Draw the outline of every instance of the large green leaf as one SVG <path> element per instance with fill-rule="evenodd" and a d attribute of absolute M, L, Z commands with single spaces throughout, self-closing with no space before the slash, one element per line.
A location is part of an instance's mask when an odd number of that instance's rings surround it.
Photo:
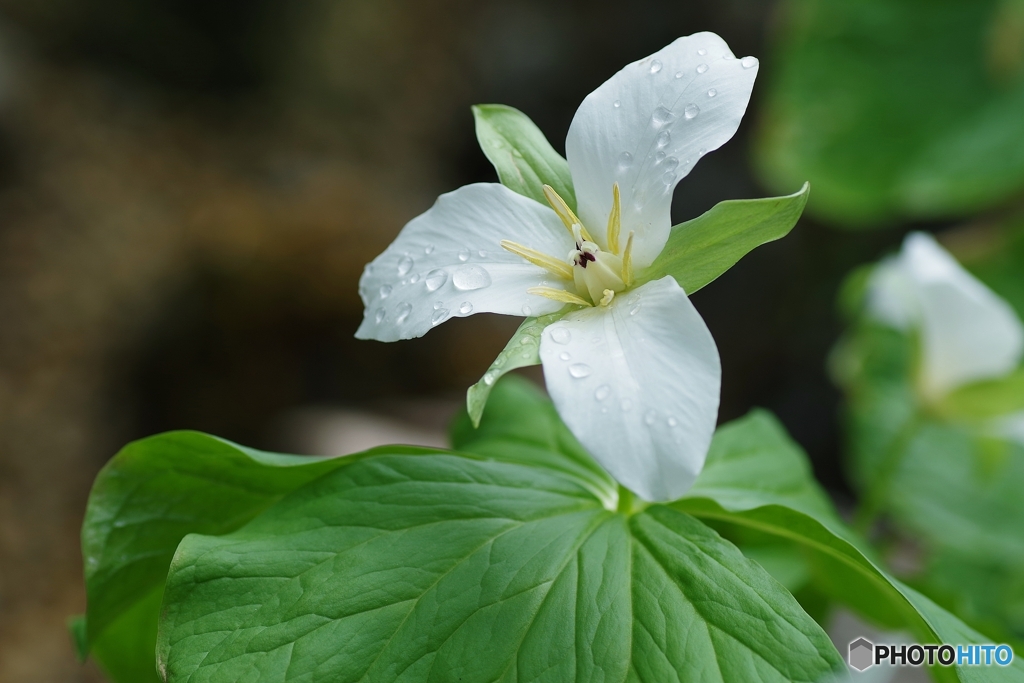
<path fill-rule="evenodd" d="M 82 539 L 88 608 L 82 649 L 91 649 L 116 681 L 138 681 L 136 674 L 122 675 L 122 671 L 138 672 L 138 661 L 148 658 L 150 671 L 155 671 L 155 628 L 164 580 L 174 552 L 181 539 L 188 533 L 223 533 L 236 529 L 287 493 L 338 466 L 342 460 L 271 454 L 244 448 L 216 438 L 193 432 L 172 432 L 130 443 L 105 466 L 94 483 L 83 524 Z"/>
<path fill-rule="evenodd" d="M 547 205 L 543 190 L 545 184 L 550 185 L 565 201 L 571 208 L 576 209 L 576 201 L 572 180 L 567 161 L 556 152 L 536 125 L 524 113 L 505 105 L 490 104 L 473 106 L 477 137 L 482 150 L 494 166 L 502 184 L 518 193 Z"/>
<path fill-rule="evenodd" d="M 307 680 L 366 681 L 627 681 L 706 680 L 820 681 L 837 678 L 845 666 L 824 633 L 777 582 L 718 535 L 689 516 L 659 505 L 632 516 L 607 510 L 588 489 L 562 473 L 538 467 L 443 454 L 424 457 L 379 454 L 326 475 L 290 495 L 235 532 L 222 536 L 190 535 L 181 543 L 168 576 L 157 656 L 167 681 Z"/>
<path fill-rule="evenodd" d="M 704 520 L 751 529 L 788 541 L 806 554 L 819 589 L 883 627 L 908 629 L 921 643 L 988 643 L 991 639 L 971 628 L 926 597 L 892 577 L 864 549 L 865 543 L 842 524 L 831 509 L 822 507 L 823 495 L 810 477 L 806 459 L 772 418 L 760 412 L 722 427 L 716 435 L 705 469 L 691 493 L 672 506 Z M 1016 660 L 1012 667 L 980 670 L 971 667 L 933 668 L 933 676 L 943 681 L 1024 681 L 1024 665 Z M 771 470 L 788 473 L 779 477 L 786 483 L 776 483 L 772 477 L 753 475 Z"/>
<path fill-rule="evenodd" d="M 809 195 L 809 185 L 805 183 L 799 191 L 789 196 L 746 200 L 732 200 L 721 202 L 699 217 L 673 227 L 666 246 L 653 263 L 638 276 L 638 284 L 672 275 L 687 294 L 692 294 L 720 276 L 754 248 L 786 236 L 799 220 Z"/>
<path fill-rule="evenodd" d="M 763 109 L 757 158 L 764 180 L 778 189 L 809 178 L 816 188 L 809 210 L 816 215 L 844 226 L 869 227 L 902 218 L 929 218 L 963 215 L 989 207 L 1019 193 L 1024 183 L 1024 4 L 1021 0 L 789 0 L 780 6 L 780 32 L 776 40 L 775 71 Z"/>

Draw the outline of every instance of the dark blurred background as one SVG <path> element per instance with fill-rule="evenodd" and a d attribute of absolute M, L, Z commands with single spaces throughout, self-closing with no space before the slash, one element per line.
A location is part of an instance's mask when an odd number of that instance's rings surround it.
<path fill-rule="evenodd" d="M 574 110 L 583 97 L 618 69 L 689 33 L 708 29 L 723 35 L 736 54 L 761 57 L 762 72 L 747 118 L 733 142 L 705 158 L 677 190 L 673 210 L 677 222 L 694 217 L 722 200 L 768 195 L 752 173 L 751 147 L 765 88 L 773 81 L 774 3 L 759 0 L 542 2 L 538 0 L 310 0 L 300 3 L 264 0 L 0 0 L 0 682 L 100 681 L 96 669 L 75 662 L 64 619 L 85 609 L 77 533 L 91 481 L 102 464 L 128 440 L 167 429 L 198 428 L 259 448 L 298 448 L 281 426 L 298 410 L 328 406 L 380 412 L 435 432 L 500 350 L 518 321 L 485 316 L 454 320 L 419 340 L 386 345 L 352 338 L 362 314 L 356 284 L 363 265 L 385 247 L 407 220 L 429 207 L 439 193 L 496 176 L 477 148 L 469 106 L 481 102 L 509 103 L 530 115 L 560 152 Z M 833 300 L 844 274 L 896 245 L 907 228 L 855 233 L 828 229 L 805 218 L 789 237 L 753 253 L 694 299 L 719 344 L 724 368 L 722 422 L 760 405 L 774 411 L 811 455 L 819 478 L 841 500 L 849 494 L 839 466 L 838 394 L 825 375 L 825 358 L 840 329 Z"/>

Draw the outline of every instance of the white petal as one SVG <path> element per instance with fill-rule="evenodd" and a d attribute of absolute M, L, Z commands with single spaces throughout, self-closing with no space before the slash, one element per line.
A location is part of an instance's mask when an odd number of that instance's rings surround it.
<path fill-rule="evenodd" d="M 556 214 L 549 208 L 497 184 L 473 184 L 440 196 L 433 207 L 408 223 L 392 244 L 366 268 L 358 286 L 365 307 L 364 319 L 355 336 L 386 341 L 418 337 L 449 318 L 487 312 L 524 316 L 549 314 L 565 305 L 526 292 L 528 288 L 538 286 L 564 288 L 565 281 L 501 248 L 500 241 L 508 239 L 563 260 L 573 241 Z"/>
<path fill-rule="evenodd" d="M 872 277 L 868 298 L 869 310 L 879 319 L 900 328 L 916 327 L 920 329 L 922 344 L 921 382 L 924 393 L 936 398 L 961 385 L 983 379 L 1002 376 L 1017 367 L 1024 351 L 1024 327 L 1014 311 L 1008 304 L 968 272 L 930 236 L 923 233 L 913 233 L 908 236 L 898 257 L 882 264 Z"/>
<path fill-rule="evenodd" d="M 665 501 L 680 498 L 692 485 L 704 463 L 717 418 L 721 379 L 720 359 L 713 338 L 695 308 L 673 278 L 666 277 L 616 297 L 608 307 L 595 307 L 573 313 L 544 329 L 540 352 L 548 390 L 564 422 L 595 458 L 620 483 L 648 501 Z"/>
<path fill-rule="evenodd" d="M 578 202 L 578 214 L 591 233 L 603 240 L 612 203 L 612 183 L 620 184 L 623 244 L 630 230 L 636 231 L 632 261 L 638 269 L 649 265 L 665 246 L 671 225 L 670 210 L 672 192 L 679 180 L 687 175 L 703 154 L 716 149 L 733 137 L 747 106 L 759 65 L 751 56 L 738 61 L 720 36 L 705 32 L 681 38 L 648 58 L 626 66 L 584 99 L 573 120 L 565 144 Z"/>

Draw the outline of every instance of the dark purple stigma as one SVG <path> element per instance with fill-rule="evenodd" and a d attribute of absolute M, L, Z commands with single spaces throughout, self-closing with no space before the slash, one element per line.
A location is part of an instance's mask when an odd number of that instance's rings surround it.
<path fill-rule="evenodd" d="M 588 261 L 596 261 L 596 257 L 592 254 L 585 252 L 580 249 L 580 245 L 577 245 L 577 249 L 580 250 L 580 259 L 576 264 L 585 269 Z"/>

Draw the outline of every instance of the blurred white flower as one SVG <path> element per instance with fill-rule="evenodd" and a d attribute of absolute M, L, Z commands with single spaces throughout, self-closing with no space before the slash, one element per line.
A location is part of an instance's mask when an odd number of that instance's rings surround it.
<path fill-rule="evenodd" d="M 366 313 L 356 337 L 390 341 L 418 337 L 448 319 L 483 312 L 528 316 L 556 313 L 568 304 L 580 307 L 544 330 L 540 350 L 547 387 L 564 421 L 581 442 L 620 483 L 647 500 L 672 500 L 686 492 L 702 468 L 717 418 L 721 375 L 719 355 L 709 331 L 680 286 L 670 276 L 635 287 L 635 274 L 650 265 L 666 245 L 671 228 L 670 207 L 674 187 L 706 152 L 716 149 L 732 137 L 747 106 L 758 66 L 756 58 L 736 59 L 722 39 L 708 32 L 681 38 L 646 59 L 630 64 L 585 98 L 572 121 L 565 144 L 578 204 L 577 214 L 550 188 L 544 188 L 549 207 L 496 184 L 472 184 L 440 197 L 432 208 L 409 223 L 387 250 L 367 266 L 359 285 Z"/>
<path fill-rule="evenodd" d="M 882 261 L 872 274 L 868 290 L 868 311 L 877 319 L 896 328 L 916 331 L 920 340 L 919 390 L 926 400 L 936 402 L 957 388 L 978 381 L 1004 377 L 1017 369 L 1024 354 L 1024 326 L 1011 306 L 968 272 L 928 234 L 913 233 L 908 235 L 899 253 Z M 989 432 L 1024 442 L 1024 414 L 1010 414 L 990 422 Z"/>

